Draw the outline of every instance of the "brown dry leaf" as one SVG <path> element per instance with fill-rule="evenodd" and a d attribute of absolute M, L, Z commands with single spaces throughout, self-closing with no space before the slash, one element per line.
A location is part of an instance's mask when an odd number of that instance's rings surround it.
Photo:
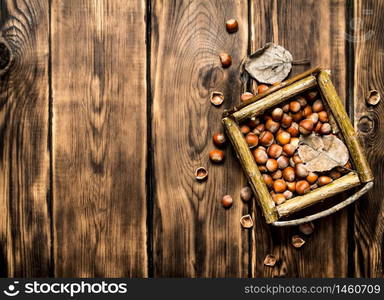
<path fill-rule="evenodd" d="M 308 171 L 315 172 L 321 172 L 328 171 L 338 166 L 344 166 L 348 162 L 349 158 L 349 153 L 347 148 L 343 142 L 335 136 L 331 135 L 319 136 L 314 133 L 308 136 L 300 138 L 300 144 L 298 149 L 298 153 L 300 157 Z"/>
<path fill-rule="evenodd" d="M 259 82 L 263 83 L 270 84 L 283 81 L 287 77 L 291 70 L 293 58 L 290 52 L 281 46 L 271 43 L 267 43 L 264 47 L 259 49 L 255 52 L 247 57 L 244 62 L 244 67 L 248 74 Z"/>

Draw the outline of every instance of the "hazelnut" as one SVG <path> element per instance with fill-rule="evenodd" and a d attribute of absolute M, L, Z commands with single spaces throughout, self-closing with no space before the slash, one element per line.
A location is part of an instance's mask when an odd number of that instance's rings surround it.
<path fill-rule="evenodd" d="M 253 222 L 252 217 L 248 214 L 249 215 L 242 216 L 240 220 L 240 222 L 243 228 L 252 228 L 253 226 Z"/>
<path fill-rule="evenodd" d="M 283 177 L 286 181 L 291 182 L 293 182 L 295 179 L 295 172 L 294 168 L 289 166 L 290 167 L 286 167 L 283 171 Z"/>
<path fill-rule="evenodd" d="M 299 155 L 294 155 L 292 158 L 295 164 L 303 163 L 302 162 L 302 161 Z"/>
<path fill-rule="evenodd" d="M 228 32 L 228 33 L 232 33 L 237 32 L 238 28 L 238 24 L 237 20 L 233 19 L 230 19 L 226 21 L 226 28 Z"/>
<path fill-rule="evenodd" d="M 310 186 L 308 182 L 305 180 L 301 180 L 296 183 L 296 192 L 300 195 L 302 195 L 306 193 L 310 190 Z"/>
<path fill-rule="evenodd" d="M 285 156 L 280 156 L 277 160 L 279 169 L 286 169 L 284 168 L 288 167 L 289 163 L 289 159 Z"/>
<path fill-rule="evenodd" d="M 259 171 L 262 173 L 267 173 L 268 171 L 267 167 L 265 166 L 258 166 Z"/>
<path fill-rule="evenodd" d="M 300 178 L 304 178 L 308 176 L 309 174 L 308 170 L 307 169 L 304 165 L 305 164 L 300 163 L 296 163 L 295 168 L 295 172 L 296 176 Z"/>
<path fill-rule="evenodd" d="M 319 112 L 325 109 L 324 108 L 322 101 L 319 99 L 315 101 L 314 101 L 312 105 L 312 108 L 313 112 Z"/>
<path fill-rule="evenodd" d="M 262 176 L 268 188 L 272 188 L 273 186 L 273 179 L 270 175 L 266 174 L 262 174 Z"/>
<path fill-rule="evenodd" d="M 280 170 L 278 170 L 276 171 L 271 174 L 273 180 L 281 179 L 282 177 L 282 171 Z"/>
<path fill-rule="evenodd" d="M 305 108 L 304 106 L 303 112 L 303 116 L 307 118 L 312 114 L 312 110 L 311 106 L 306 106 Z"/>
<path fill-rule="evenodd" d="M 295 122 L 293 122 L 290 127 L 286 130 L 289 134 L 290 132 L 291 137 L 298 137 L 299 135 L 299 125 Z"/>
<path fill-rule="evenodd" d="M 286 182 L 282 179 L 279 179 L 275 180 L 273 184 L 273 188 L 276 193 L 280 193 L 284 192 L 287 188 Z"/>
<path fill-rule="evenodd" d="M 300 122 L 302 120 L 303 116 L 303 115 L 302 111 L 300 111 L 296 113 L 291 113 L 291 115 L 292 119 L 296 122 Z"/>
<path fill-rule="evenodd" d="M 293 146 L 298 147 L 300 143 L 300 139 L 296 137 L 292 137 L 290 141 L 290 144 L 295 145 Z"/>
<path fill-rule="evenodd" d="M 250 131 L 250 127 L 247 125 L 242 125 L 240 128 L 241 133 L 244 135 L 248 134 Z"/>
<path fill-rule="evenodd" d="M 252 148 L 256 147 L 258 145 L 259 139 L 257 135 L 251 132 L 246 135 L 245 139 L 249 147 Z"/>
<path fill-rule="evenodd" d="M 263 84 L 262 84 L 258 86 L 258 94 L 264 93 L 265 91 L 269 89 L 269 87 L 267 85 Z"/>
<path fill-rule="evenodd" d="M 297 102 L 299 102 L 300 106 L 303 108 L 307 106 L 307 102 L 305 98 L 301 96 L 298 96 L 296 99 Z"/>
<path fill-rule="evenodd" d="M 272 116 L 268 115 L 270 114 L 265 113 L 264 115 L 263 113 L 263 117 L 262 115 L 264 122 L 268 122 L 267 121 L 272 119 Z"/>
<path fill-rule="evenodd" d="M 265 150 L 258 148 L 257 149 L 253 151 L 253 155 L 255 160 L 258 165 L 263 165 L 267 162 L 268 158 L 268 156 Z"/>
<path fill-rule="evenodd" d="M 233 198 L 229 195 L 225 195 L 221 200 L 222 205 L 224 208 L 228 208 L 232 206 L 233 202 Z"/>
<path fill-rule="evenodd" d="M 296 182 L 294 181 L 292 182 L 286 182 L 288 190 L 292 192 L 292 193 L 296 192 Z"/>
<path fill-rule="evenodd" d="M 260 134 L 259 139 L 260 144 L 264 146 L 268 146 L 272 145 L 274 141 L 274 137 L 272 133 L 268 131 L 265 131 Z"/>
<path fill-rule="evenodd" d="M 222 133 L 215 133 L 213 136 L 213 142 L 217 147 L 221 147 L 225 145 L 226 143 L 226 139 L 224 134 Z"/>
<path fill-rule="evenodd" d="M 284 113 L 282 109 L 280 108 L 276 108 L 272 111 L 271 116 L 272 114 L 272 119 L 277 122 L 281 120 Z"/>
<path fill-rule="evenodd" d="M 320 132 L 321 134 L 321 128 L 323 124 L 321 122 L 317 122 L 315 127 L 314 130 L 315 132 L 319 134 Z"/>
<path fill-rule="evenodd" d="M 314 124 L 318 122 L 319 118 L 319 117 L 318 113 L 314 113 L 310 114 L 307 118 L 307 119 L 311 120 Z"/>
<path fill-rule="evenodd" d="M 207 179 L 208 175 L 208 171 L 203 167 L 200 167 L 195 170 L 195 177 L 197 181 L 203 181 Z"/>
<path fill-rule="evenodd" d="M 313 172 L 309 172 L 306 178 L 306 179 L 310 184 L 314 184 L 317 180 L 318 179 L 318 175 L 317 174 Z"/>
<path fill-rule="evenodd" d="M 313 233 L 314 229 L 314 224 L 312 222 L 309 222 L 301 224 L 299 226 L 299 231 L 305 235 L 311 235 Z"/>
<path fill-rule="evenodd" d="M 277 132 L 280 127 L 280 123 L 276 122 L 272 119 L 270 119 L 266 122 L 265 127 L 266 129 L 273 133 Z"/>
<path fill-rule="evenodd" d="M 314 91 L 309 91 L 311 92 L 307 93 L 306 97 L 308 101 L 312 101 L 318 97 L 318 93 L 315 89 Z"/>
<path fill-rule="evenodd" d="M 223 102 L 224 101 L 224 97 L 223 93 L 219 92 L 212 92 L 211 95 L 211 100 L 210 100 L 212 104 L 216 106 L 220 106 Z"/>
<path fill-rule="evenodd" d="M 294 235 L 293 237 L 292 235 L 291 243 L 293 247 L 298 248 L 302 247 L 305 243 L 305 242 L 300 236 L 296 235 Z"/>
<path fill-rule="evenodd" d="M 306 120 L 302 120 L 299 125 L 299 130 L 302 134 L 307 135 L 311 133 L 313 131 L 314 125 L 313 121 L 309 119 L 304 119 Z"/>
<path fill-rule="evenodd" d="M 220 150 L 213 150 L 209 153 L 209 157 L 211 161 L 215 163 L 219 163 L 223 161 L 224 157 L 224 152 Z"/>
<path fill-rule="evenodd" d="M 254 128 L 258 125 L 260 124 L 260 119 L 256 117 L 252 117 L 248 120 L 247 124 L 249 127 Z"/>
<path fill-rule="evenodd" d="M 279 158 L 277 157 L 281 156 L 283 150 L 281 146 L 277 144 L 273 144 L 268 148 L 268 152 L 267 152 L 269 157 L 274 158 Z"/>
<path fill-rule="evenodd" d="M 219 55 L 221 63 L 223 68 L 228 68 L 231 64 L 232 60 L 231 56 L 227 53 L 220 53 Z"/>
<path fill-rule="evenodd" d="M 285 202 L 286 200 L 285 196 L 282 194 L 274 194 L 272 198 L 276 205 L 279 205 Z"/>
<path fill-rule="evenodd" d="M 284 195 L 286 199 L 291 199 L 293 196 L 293 192 L 289 191 L 291 190 L 287 190 L 282 194 Z"/>
<path fill-rule="evenodd" d="M 283 104 L 282 108 L 285 113 L 288 113 L 289 111 L 289 103 L 288 103 L 284 105 Z"/>
<path fill-rule="evenodd" d="M 242 94 L 240 98 L 242 102 L 245 102 L 249 100 L 254 96 L 253 94 L 249 92 L 246 92 Z"/>
<path fill-rule="evenodd" d="M 341 173 L 336 170 L 331 170 L 329 174 L 330 177 L 334 180 L 335 180 L 341 177 Z"/>
<path fill-rule="evenodd" d="M 291 138 L 291 134 L 289 132 L 283 131 L 279 133 L 276 137 L 277 142 L 282 145 L 285 145 L 289 143 Z"/>
<path fill-rule="evenodd" d="M 297 147 L 290 143 L 283 146 L 283 152 L 289 157 L 293 156 L 297 148 Z"/>
<path fill-rule="evenodd" d="M 320 129 L 320 133 L 325 135 L 326 134 L 330 134 L 332 130 L 331 125 L 328 123 L 323 123 Z"/>
<path fill-rule="evenodd" d="M 296 165 L 296 164 L 293 159 L 293 158 L 292 156 L 289 160 L 289 162 L 290 166 L 294 168 Z"/>
<path fill-rule="evenodd" d="M 295 101 L 291 101 L 289 105 L 289 108 L 292 113 L 296 113 L 300 111 L 301 107 L 301 106 L 299 102 L 294 100 Z"/>
<path fill-rule="evenodd" d="M 275 266 L 275 265 L 277 261 L 276 257 L 275 256 L 271 254 L 267 254 L 267 255 L 264 260 L 264 265 L 271 267 Z"/>
<path fill-rule="evenodd" d="M 260 135 L 265 129 L 265 125 L 261 123 L 262 124 L 258 124 L 253 131 L 253 133 L 257 134 L 255 135 Z"/>
<path fill-rule="evenodd" d="M 276 160 L 271 158 L 269 158 L 266 163 L 266 167 L 269 172 L 275 172 L 278 168 L 278 164 Z"/>
<path fill-rule="evenodd" d="M 332 182 L 333 181 L 331 177 L 327 176 L 320 176 L 318 179 L 318 184 L 319 186 L 323 186 L 328 184 Z"/>
<path fill-rule="evenodd" d="M 325 111 L 322 111 L 318 112 L 318 118 L 321 122 L 325 123 L 329 121 L 327 112 Z"/>
<path fill-rule="evenodd" d="M 240 198 L 245 202 L 249 202 L 247 201 L 251 200 L 252 196 L 252 191 L 250 187 L 248 186 L 246 186 L 242 188 L 240 192 Z"/>
<path fill-rule="evenodd" d="M 289 115 L 285 113 L 284 113 L 281 120 L 281 126 L 284 128 L 289 128 L 291 126 L 292 122 L 292 117 Z"/>

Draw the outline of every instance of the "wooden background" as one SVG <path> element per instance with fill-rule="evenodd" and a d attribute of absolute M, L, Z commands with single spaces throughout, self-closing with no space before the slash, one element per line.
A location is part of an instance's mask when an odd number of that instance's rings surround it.
<path fill-rule="evenodd" d="M 384 104 L 366 106 L 365 99 L 372 89 L 384 93 L 384 43 L 383 30 L 384 2 L 379 0 L 279 0 L 237 1 L 208 0 L 202 1 L 112 0 L 0 0 L 0 46 L 7 43 L 12 50 L 13 62 L 7 67 L 0 65 L 0 276 L 5 277 L 92 277 L 96 276 L 115 277 L 267 277 L 274 276 L 297 277 L 384 277 L 384 211 L 382 197 L 384 190 Z M 301 250 L 293 249 L 289 242 L 297 228 L 273 228 L 265 224 L 259 209 L 243 204 L 239 198 L 239 190 L 247 183 L 230 147 L 226 149 L 227 158 L 222 166 L 211 165 L 208 160 L 212 134 L 221 129 L 220 121 L 222 110 L 240 102 L 239 64 L 242 58 L 271 40 L 289 49 L 296 60 L 309 59 L 312 65 L 331 69 L 333 79 L 359 134 L 376 177 L 375 188 L 355 205 L 315 223 L 316 231 Z M 215 90 L 222 91 L 227 99 L 221 108 L 209 104 L 209 94 Z M 209 180 L 202 184 L 194 180 L 193 171 L 200 165 L 208 166 Z M 243 230 L 239 224 L 240 216 L 252 212 L 256 223 L 252 231 Z M 233 65 L 228 69 L 221 69 L 217 54 L 223 50 L 233 55 Z M 240 22 L 239 33 L 228 35 L 223 24 L 232 16 Z M 230 210 L 224 210 L 218 202 L 224 193 L 233 195 L 236 201 Z M 270 252 L 280 259 L 274 268 L 263 266 L 263 259 Z M 294 66 L 293 75 L 311 66 Z"/>

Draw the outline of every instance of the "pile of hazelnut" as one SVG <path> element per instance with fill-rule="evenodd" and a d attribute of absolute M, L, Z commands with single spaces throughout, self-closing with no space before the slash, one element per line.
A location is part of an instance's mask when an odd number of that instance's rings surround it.
<path fill-rule="evenodd" d="M 328 172 L 319 173 L 315 172 L 309 172 L 305 166 L 297 153 L 300 139 L 300 135 L 308 135 L 314 132 L 320 135 L 325 135 L 332 134 L 332 128 L 329 122 L 328 113 L 324 110 L 324 105 L 316 89 L 307 93 L 303 96 L 297 96 L 289 101 L 264 113 L 261 117 L 253 117 L 241 126 L 241 130 L 258 166 L 260 171 L 274 201 L 277 205 L 281 204 L 297 195 L 302 195 L 318 187 L 328 184 L 334 180 L 341 177 L 343 173 L 351 167 L 349 163 L 343 168 L 336 168 Z"/>

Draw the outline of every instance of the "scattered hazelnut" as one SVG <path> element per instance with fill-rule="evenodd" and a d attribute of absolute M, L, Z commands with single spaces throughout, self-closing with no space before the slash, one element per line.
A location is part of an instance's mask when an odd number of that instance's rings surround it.
<path fill-rule="evenodd" d="M 267 167 L 265 166 L 258 166 L 259 171 L 262 173 L 267 173 L 268 171 Z"/>
<path fill-rule="evenodd" d="M 314 224 L 312 222 L 309 222 L 301 224 L 300 223 L 299 228 L 300 232 L 306 235 L 311 235 L 313 233 L 314 229 Z"/>
<path fill-rule="evenodd" d="M 304 178 L 308 176 L 309 174 L 308 170 L 307 169 L 304 165 L 305 164 L 300 163 L 296 163 L 295 168 L 295 175 L 300 178 Z"/>
<path fill-rule="evenodd" d="M 213 142 L 217 147 L 221 147 L 225 145 L 226 141 L 225 135 L 222 133 L 215 133 L 213 136 Z"/>
<path fill-rule="evenodd" d="M 274 121 L 273 119 L 270 119 L 266 122 L 265 127 L 268 131 L 269 131 L 273 133 L 277 132 L 280 127 L 280 123 Z"/>
<path fill-rule="evenodd" d="M 226 28 L 228 32 L 229 33 L 233 33 L 238 31 L 238 24 L 237 20 L 233 19 L 228 19 L 230 20 L 227 20 L 226 24 Z"/>
<path fill-rule="evenodd" d="M 315 127 L 314 130 L 316 133 L 320 134 L 321 132 L 321 128 L 323 124 L 321 122 L 317 122 Z"/>
<path fill-rule="evenodd" d="M 224 97 L 223 93 L 219 92 L 212 92 L 211 95 L 211 100 L 210 100 L 212 104 L 216 106 L 220 106 L 223 102 L 224 101 Z"/>
<path fill-rule="evenodd" d="M 314 127 L 314 125 L 313 121 L 309 119 L 304 119 L 306 120 L 302 120 L 299 125 L 299 130 L 302 134 L 307 135 L 311 133 Z"/>
<path fill-rule="evenodd" d="M 290 182 L 286 182 L 288 190 L 292 192 L 292 193 L 296 192 L 296 182 L 294 181 Z"/>
<path fill-rule="evenodd" d="M 285 156 L 280 156 L 277 160 L 278 165 L 279 169 L 284 169 L 288 167 L 289 165 L 289 159 Z"/>
<path fill-rule="evenodd" d="M 279 133 L 276 137 L 277 142 L 282 145 L 285 145 L 289 143 L 291 138 L 291 134 L 289 132 L 283 131 Z"/>
<path fill-rule="evenodd" d="M 275 265 L 277 261 L 276 257 L 275 256 L 271 254 L 267 254 L 267 255 L 264 260 L 264 265 L 271 267 L 275 266 Z"/>
<path fill-rule="evenodd" d="M 272 197 L 272 198 L 276 205 L 279 205 L 285 202 L 286 200 L 285 196 L 282 194 L 274 194 Z"/>
<path fill-rule="evenodd" d="M 323 134 L 327 134 L 331 133 L 332 129 L 329 123 L 326 123 L 322 124 L 322 125 L 320 129 L 320 133 Z"/>
<path fill-rule="evenodd" d="M 283 146 L 283 151 L 288 157 L 292 157 L 290 156 L 294 155 L 295 151 L 296 151 L 297 147 L 290 143 Z"/>
<path fill-rule="evenodd" d="M 260 119 L 256 117 L 252 117 L 248 120 L 247 125 L 250 127 L 254 128 L 258 125 L 260 124 Z"/>
<path fill-rule="evenodd" d="M 289 111 L 289 103 L 288 103 L 284 105 L 283 104 L 282 108 L 285 113 L 288 113 Z"/>
<path fill-rule="evenodd" d="M 231 65 L 232 59 L 230 55 L 226 53 L 220 53 L 219 55 L 221 63 L 223 68 L 227 68 Z"/>
<path fill-rule="evenodd" d="M 253 222 L 252 217 L 248 214 L 249 215 L 245 215 L 241 217 L 240 222 L 243 228 L 252 228 L 253 226 Z"/>
<path fill-rule="evenodd" d="M 249 202 L 247 201 L 251 200 L 252 196 L 252 191 L 250 187 L 248 186 L 246 186 L 242 188 L 240 192 L 240 198 L 245 202 Z"/>
<path fill-rule="evenodd" d="M 272 188 L 273 186 L 273 180 L 271 176 L 267 174 L 262 174 L 264 181 L 266 184 L 268 188 Z"/>
<path fill-rule="evenodd" d="M 318 179 L 318 184 L 319 186 L 323 186 L 328 184 L 332 182 L 333 181 L 331 177 L 325 176 L 320 176 Z"/>
<path fill-rule="evenodd" d="M 318 179 L 318 175 L 317 174 L 313 172 L 309 172 L 306 178 L 306 179 L 310 184 L 314 184 L 317 180 Z"/>
<path fill-rule="evenodd" d="M 300 139 L 296 137 L 292 137 L 290 143 L 291 144 L 295 146 L 296 147 L 298 147 L 300 143 Z"/>
<path fill-rule="evenodd" d="M 277 157 L 281 156 L 283 150 L 282 146 L 281 146 L 277 144 L 273 144 L 268 148 L 268 152 L 267 152 L 269 157 L 274 158 L 279 158 Z"/>
<path fill-rule="evenodd" d="M 253 155 L 257 164 L 259 165 L 263 165 L 267 162 L 268 158 L 268 156 L 265 150 L 258 148 L 253 151 Z"/>
<path fill-rule="evenodd" d="M 213 150 L 209 153 L 209 157 L 211 161 L 215 163 L 219 163 L 223 161 L 224 157 L 224 152 L 220 150 L 219 150 L 215 149 L 217 150 Z"/>
<path fill-rule="evenodd" d="M 272 119 L 277 122 L 281 120 L 284 113 L 282 109 L 280 108 L 276 108 L 272 111 L 271 116 L 272 114 Z"/>
<path fill-rule="evenodd" d="M 292 235 L 291 243 L 293 247 L 298 248 L 302 247 L 305 243 L 305 242 L 300 236 L 296 235 L 294 235 L 293 237 Z"/>
<path fill-rule="evenodd" d="M 292 198 L 293 196 L 293 192 L 289 191 L 291 190 L 286 190 L 283 194 L 287 200 Z"/>
<path fill-rule="evenodd" d="M 244 135 L 248 134 L 250 131 L 250 127 L 247 125 L 242 125 L 240 128 L 241 133 Z"/>
<path fill-rule="evenodd" d="M 327 112 L 325 111 L 322 111 L 318 112 L 318 118 L 321 122 L 325 123 L 329 121 Z"/>
<path fill-rule="evenodd" d="M 303 112 L 303 116 L 307 118 L 312 114 L 312 110 L 311 106 L 306 106 L 305 108 L 304 106 Z"/>
<path fill-rule="evenodd" d="M 254 96 L 253 94 L 249 92 L 246 92 L 242 94 L 240 98 L 242 102 L 248 101 L 249 100 Z"/>
<path fill-rule="evenodd" d="M 207 179 L 208 175 L 208 171 L 203 167 L 200 167 L 195 170 L 195 177 L 197 181 L 203 181 Z"/>
<path fill-rule="evenodd" d="M 286 130 L 289 134 L 290 132 L 291 137 L 298 137 L 299 135 L 299 126 L 296 122 L 292 122 L 291 126 Z"/>
<path fill-rule="evenodd" d="M 300 195 L 302 195 L 306 193 L 310 190 L 310 186 L 308 182 L 305 180 L 301 180 L 296 183 L 296 192 Z"/>
<path fill-rule="evenodd" d="M 269 87 L 267 85 L 263 84 L 262 84 L 258 86 L 258 94 L 264 93 L 265 91 L 269 89 Z"/>
<path fill-rule="evenodd" d="M 253 131 L 253 133 L 257 134 L 255 135 L 260 135 L 265 129 L 265 125 L 262 123 L 258 125 L 257 125 Z"/>
<path fill-rule="evenodd" d="M 221 201 L 222 205 L 224 208 L 228 208 L 232 206 L 233 202 L 233 198 L 229 195 L 225 195 L 225 197 L 224 195 Z"/>
<path fill-rule="evenodd" d="M 284 113 L 281 120 L 281 126 L 284 128 L 289 128 L 291 126 L 292 122 L 292 117 L 289 115 L 285 113 Z"/>
<path fill-rule="evenodd" d="M 257 135 L 251 132 L 246 135 L 245 139 L 249 147 L 252 148 L 256 147 L 258 145 L 259 139 Z"/>
<path fill-rule="evenodd" d="M 300 103 L 297 101 L 291 101 L 289 105 L 290 111 L 294 113 L 296 113 L 300 111 L 301 107 Z"/>
<path fill-rule="evenodd" d="M 298 96 L 296 99 L 297 102 L 299 102 L 300 106 L 303 108 L 307 106 L 307 102 L 305 98 L 301 96 Z"/>
<path fill-rule="evenodd" d="M 332 179 L 335 180 L 341 177 L 341 173 L 336 170 L 331 170 L 329 174 Z"/>
<path fill-rule="evenodd" d="M 313 113 L 311 114 L 306 118 L 310 120 L 315 124 L 319 121 L 319 117 L 318 113 Z"/>
<path fill-rule="evenodd" d="M 283 177 L 286 181 L 291 182 L 293 182 L 294 181 L 296 176 L 295 177 L 295 172 L 294 168 L 289 166 L 290 167 L 286 167 L 283 171 Z"/>
<path fill-rule="evenodd" d="M 319 112 L 325 109 L 324 108 L 322 101 L 319 99 L 315 101 L 314 101 L 312 105 L 312 108 L 313 112 Z"/>
<path fill-rule="evenodd" d="M 299 155 L 294 155 L 292 158 L 295 164 L 303 163 L 302 162 L 302 161 Z"/>
<path fill-rule="evenodd" d="M 298 111 L 297 113 L 291 113 L 291 115 L 292 119 L 296 122 L 300 122 L 302 120 L 303 116 L 303 115 L 302 111 Z"/>
<path fill-rule="evenodd" d="M 282 177 L 282 171 L 278 169 L 278 170 L 272 173 L 271 175 L 273 180 L 281 179 Z"/>
<path fill-rule="evenodd" d="M 269 172 L 275 172 L 278 168 L 278 164 L 276 160 L 271 158 L 269 158 L 266 163 L 266 167 Z"/>
<path fill-rule="evenodd" d="M 259 139 L 260 144 L 264 146 L 268 146 L 272 145 L 274 141 L 274 137 L 272 133 L 268 131 L 265 131 L 260 134 Z"/>
<path fill-rule="evenodd" d="M 276 180 L 275 180 L 273 184 L 273 188 L 276 193 L 283 193 L 287 188 L 286 182 L 282 179 L 278 179 Z"/>

